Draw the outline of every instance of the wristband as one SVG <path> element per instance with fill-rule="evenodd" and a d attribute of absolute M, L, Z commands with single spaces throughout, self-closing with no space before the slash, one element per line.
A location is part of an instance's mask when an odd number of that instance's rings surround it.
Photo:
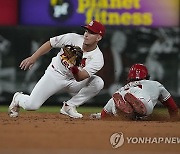
<path fill-rule="evenodd" d="M 74 74 L 78 74 L 79 70 L 77 66 L 73 66 L 72 68 L 71 66 L 71 72 Z"/>

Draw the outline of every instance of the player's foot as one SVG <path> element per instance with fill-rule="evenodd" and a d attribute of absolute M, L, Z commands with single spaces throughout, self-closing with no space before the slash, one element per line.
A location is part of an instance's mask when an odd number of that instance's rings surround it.
<path fill-rule="evenodd" d="M 90 114 L 90 119 L 101 119 L 101 113 L 92 113 L 94 114 Z"/>
<path fill-rule="evenodd" d="M 146 112 L 146 108 L 142 101 L 138 99 L 130 93 L 126 93 L 124 97 L 124 98 L 128 103 L 129 101 L 129 103 L 133 108 L 135 112 L 141 115 L 145 115 L 147 111 Z"/>
<path fill-rule="evenodd" d="M 124 100 L 120 94 L 119 93 L 115 93 L 114 95 L 113 93 L 113 99 L 117 108 L 122 112 L 128 114 L 132 114 L 133 112 L 133 108 L 132 107 L 128 102 L 124 101 Z"/>
<path fill-rule="evenodd" d="M 8 113 L 10 117 L 18 117 L 19 111 L 19 105 L 17 100 L 16 102 L 16 97 L 20 94 L 22 94 L 20 92 L 16 92 L 14 95 L 11 103 L 8 110 Z"/>
<path fill-rule="evenodd" d="M 65 104 L 67 103 L 63 103 L 63 105 L 61 109 L 60 108 L 60 113 L 64 115 L 68 115 L 65 110 Z"/>
<path fill-rule="evenodd" d="M 82 114 L 78 113 L 75 106 L 70 106 L 65 103 L 64 103 L 60 111 L 61 114 L 68 115 L 69 117 L 76 118 L 81 118 L 84 116 Z"/>

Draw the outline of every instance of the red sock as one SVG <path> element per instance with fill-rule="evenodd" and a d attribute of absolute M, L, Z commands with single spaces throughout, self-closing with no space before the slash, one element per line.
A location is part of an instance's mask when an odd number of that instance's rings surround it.
<path fill-rule="evenodd" d="M 101 119 L 108 117 L 110 117 L 112 115 L 110 114 L 103 109 L 101 112 Z"/>

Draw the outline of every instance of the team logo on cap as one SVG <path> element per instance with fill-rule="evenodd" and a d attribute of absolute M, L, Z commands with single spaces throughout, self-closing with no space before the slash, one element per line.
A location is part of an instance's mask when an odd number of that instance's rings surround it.
<path fill-rule="evenodd" d="M 93 22 L 94 23 L 92 20 L 89 24 L 89 26 L 93 26 Z"/>

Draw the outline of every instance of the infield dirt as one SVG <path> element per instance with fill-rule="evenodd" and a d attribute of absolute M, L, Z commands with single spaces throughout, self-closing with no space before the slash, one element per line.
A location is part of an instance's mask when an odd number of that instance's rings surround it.
<path fill-rule="evenodd" d="M 89 113 L 85 114 L 83 119 L 72 119 L 68 117 L 55 113 L 22 112 L 18 118 L 11 118 L 5 113 L 0 113 L 0 154 L 33 154 L 39 153 L 48 154 L 57 154 L 61 153 L 66 154 L 76 154 L 102 154 L 121 153 L 125 154 L 130 153 L 137 154 L 141 153 L 146 154 L 154 153 L 155 154 L 165 154 L 170 153 L 172 154 L 179 153 L 180 149 L 180 143 L 145 143 L 147 144 L 139 143 L 129 143 L 128 144 L 126 140 L 121 147 L 114 149 L 110 143 L 110 138 L 112 134 L 118 132 L 123 132 L 124 138 L 129 137 L 152 137 L 150 138 L 159 137 L 175 137 L 180 139 L 180 121 L 173 121 L 165 120 L 166 117 L 152 117 L 146 121 L 131 121 L 119 119 L 95 120 L 89 120 Z"/>

